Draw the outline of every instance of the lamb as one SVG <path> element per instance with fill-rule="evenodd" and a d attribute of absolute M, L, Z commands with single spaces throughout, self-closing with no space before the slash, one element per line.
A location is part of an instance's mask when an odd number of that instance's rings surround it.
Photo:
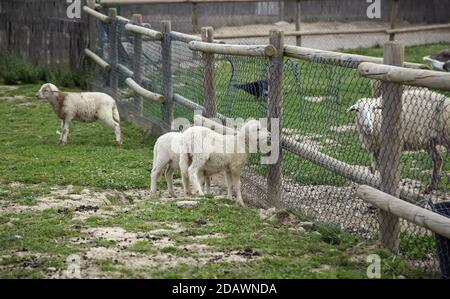
<path fill-rule="evenodd" d="M 437 146 L 444 146 L 448 152 L 450 145 L 450 99 L 439 93 L 426 89 L 416 89 L 404 90 L 402 97 L 402 130 L 400 134 L 402 141 L 402 151 L 414 151 L 423 150 L 427 151 L 433 162 L 433 168 L 431 182 L 425 191 L 429 193 L 437 188 L 438 178 L 443 164 L 443 160 L 438 150 Z M 348 111 L 356 111 L 356 122 L 359 133 L 360 140 L 371 155 L 371 167 L 372 173 L 375 173 L 380 153 L 381 145 L 381 111 L 382 97 L 376 98 L 362 98 L 355 104 L 348 109 Z"/>
<path fill-rule="evenodd" d="M 84 122 L 93 122 L 99 119 L 114 130 L 116 139 L 116 144 L 120 146 L 122 142 L 120 126 L 120 119 L 118 109 L 114 99 L 107 94 L 95 92 L 69 93 L 61 92 L 54 84 L 47 83 L 42 85 L 36 95 L 37 99 L 47 99 L 56 114 L 61 121 L 61 128 L 59 144 L 66 144 L 69 132 L 69 125 L 72 120 L 76 120 Z"/>
<path fill-rule="evenodd" d="M 154 154 L 153 165 L 151 173 L 151 194 L 156 194 L 157 188 L 157 179 L 161 176 L 163 168 L 167 165 L 167 168 L 165 174 L 169 195 L 176 198 L 173 186 L 173 174 L 176 169 L 179 169 L 180 149 L 182 137 L 182 133 L 176 132 L 169 132 L 159 137 L 156 142 L 154 148 Z M 207 173 L 203 173 L 202 184 L 206 184 L 206 192 L 209 193 L 210 191 L 211 178 Z M 189 190 L 186 195 L 191 195 Z"/>
<path fill-rule="evenodd" d="M 200 196 L 204 196 L 199 180 L 202 171 L 205 171 L 212 175 L 219 172 L 225 171 L 225 175 L 227 184 L 228 197 L 232 199 L 234 189 L 236 196 L 236 200 L 241 206 L 245 206 L 242 199 L 240 178 L 241 170 L 253 149 L 256 153 L 256 147 L 263 139 L 270 140 L 270 133 L 265 129 L 263 129 L 260 122 L 255 120 L 251 120 L 242 126 L 236 135 L 222 135 L 204 127 L 195 126 L 188 129 L 183 133 L 182 140 L 182 145 L 180 157 L 180 168 L 185 188 L 190 188 L 186 183 L 190 175 L 193 180 L 193 185 Z M 189 163 L 190 158 L 193 160 Z"/>

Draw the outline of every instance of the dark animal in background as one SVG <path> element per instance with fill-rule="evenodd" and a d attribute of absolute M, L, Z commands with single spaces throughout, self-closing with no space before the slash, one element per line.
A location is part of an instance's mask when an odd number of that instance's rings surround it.
<path fill-rule="evenodd" d="M 447 49 L 440 52 L 432 54 L 423 58 L 424 61 L 428 61 L 432 63 L 433 69 L 437 70 L 442 71 L 450 72 L 450 50 L 448 49 Z"/>
<path fill-rule="evenodd" d="M 238 84 L 233 84 L 234 87 L 243 90 L 248 93 L 254 96 L 258 99 L 266 97 L 268 97 L 268 81 L 266 80 L 258 80 L 258 81 L 246 83 Z"/>

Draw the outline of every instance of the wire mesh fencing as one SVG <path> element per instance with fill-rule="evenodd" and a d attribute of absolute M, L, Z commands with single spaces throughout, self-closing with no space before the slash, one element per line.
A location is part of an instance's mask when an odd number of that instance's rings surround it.
<path fill-rule="evenodd" d="M 360 183 L 375 187 L 413 204 L 446 215 L 449 181 L 450 107 L 449 92 L 371 80 L 360 75 L 358 69 L 359 61 L 325 58 L 319 55 L 307 59 L 283 58 L 279 61 L 262 56 L 214 55 L 213 72 L 205 71 L 205 53 L 191 50 L 188 41 L 173 33 L 163 33 L 162 41 L 139 36 L 126 30 L 126 22 L 117 20 L 108 24 L 97 21 L 99 43 L 95 52 L 112 65 L 109 73 L 98 67 L 94 72 L 94 86 L 113 95 L 125 111 L 126 117 L 139 120 L 149 120 L 167 130 L 171 129 L 164 116 L 165 103 L 146 99 L 130 86 L 130 77 L 144 90 L 159 94 L 166 93 L 163 72 L 162 43 L 170 40 L 171 51 L 170 72 L 173 101 L 173 119 L 185 118 L 192 122 L 195 110 L 204 110 L 209 91 L 204 90 L 208 79 L 213 80 L 215 108 L 221 118 L 266 119 L 275 115 L 282 119 L 278 129 L 269 123 L 269 130 L 280 130 L 281 157 L 274 162 L 280 167 L 261 163 L 262 154 L 251 154 L 245 166 L 242 176 L 244 192 L 251 203 L 258 205 L 273 205 L 273 190 L 280 190 L 280 202 L 275 202 L 278 207 L 302 211 L 317 222 L 330 224 L 353 233 L 363 240 L 375 240 L 382 234 L 406 261 L 406 266 L 420 269 L 424 275 L 432 276 L 439 272 L 439 262 L 448 262 L 448 239 L 436 239 L 432 231 L 381 211 L 355 194 Z M 270 185 L 277 181 L 281 186 Z M 136 80 L 136 72 L 142 73 Z M 446 273 L 441 264 L 442 275 Z"/>

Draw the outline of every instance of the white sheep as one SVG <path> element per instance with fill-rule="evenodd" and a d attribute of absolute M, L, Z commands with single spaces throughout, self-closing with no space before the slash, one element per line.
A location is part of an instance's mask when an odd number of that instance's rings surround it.
<path fill-rule="evenodd" d="M 252 120 L 242 126 L 236 135 L 222 135 L 204 127 L 196 126 L 187 129 L 183 134 L 182 146 L 180 158 L 180 168 L 185 188 L 189 188 L 189 184 L 185 184 L 189 176 L 192 177 L 194 187 L 200 196 L 204 196 L 199 179 L 201 173 L 205 171 L 212 175 L 212 174 L 224 171 L 227 183 L 228 197 L 232 200 L 233 188 L 236 193 L 236 201 L 242 206 L 244 206 L 241 193 L 241 184 L 240 177 L 241 171 L 251 152 L 255 152 L 260 141 L 269 139 L 270 135 L 268 131 L 262 127 L 260 121 Z"/>
<path fill-rule="evenodd" d="M 448 152 L 450 145 L 450 99 L 441 94 L 425 89 L 421 89 L 415 88 L 404 91 L 402 97 L 402 114 L 401 119 L 402 129 L 399 135 L 402 142 L 402 151 L 413 151 L 424 150 L 428 152 L 433 162 L 433 169 L 431 183 L 427 188 L 426 193 L 436 189 L 439 175 L 443 164 L 443 160 L 438 150 L 437 146 L 445 146 Z M 349 108 L 348 111 L 356 111 L 356 122 L 359 133 L 360 140 L 371 155 L 371 169 L 374 174 L 375 172 L 381 149 L 381 127 L 382 111 L 381 109 L 382 101 L 381 97 L 377 98 L 363 98 Z"/>
<path fill-rule="evenodd" d="M 83 122 L 93 122 L 99 119 L 114 130 L 116 139 L 117 146 L 122 144 L 119 112 L 115 101 L 112 97 L 106 94 L 97 92 L 91 92 L 71 93 L 62 92 L 54 85 L 50 83 L 45 83 L 41 87 L 36 95 L 37 99 L 47 99 L 56 114 L 61 121 L 61 128 L 59 144 L 66 144 L 69 132 L 69 128 L 71 120 L 77 120 Z"/>
<path fill-rule="evenodd" d="M 157 190 L 157 180 L 161 175 L 164 168 L 167 164 L 165 175 L 169 194 L 175 198 L 175 194 L 173 186 L 173 174 L 176 169 L 179 169 L 180 149 L 182 137 L 182 133 L 176 132 L 169 132 L 159 137 L 154 146 L 154 154 L 153 165 L 151 173 L 151 194 L 156 194 Z M 207 193 L 211 192 L 210 191 L 211 178 L 207 173 L 203 173 L 202 180 L 202 185 L 205 184 Z M 189 190 L 185 195 L 191 195 Z"/>

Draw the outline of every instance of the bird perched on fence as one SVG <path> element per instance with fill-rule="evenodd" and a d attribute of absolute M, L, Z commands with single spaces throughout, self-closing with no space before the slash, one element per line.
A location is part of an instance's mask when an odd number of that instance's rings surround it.
<path fill-rule="evenodd" d="M 433 69 L 443 71 L 450 72 L 450 50 L 448 49 L 447 49 L 440 52 L 432 54 L 428 56 L 423 57 L 423 61 L 428 61 L 432 63 Z"/>
<path fill-rule="evenodd" d="M 234 87 L 243 90 L 248 93 L 254 96 L 258 99 L 266 97 L 268 97 L 268 81 L 266 80 L 260 80 L 252 82 L 239 84 L 233 84 Z"/>

